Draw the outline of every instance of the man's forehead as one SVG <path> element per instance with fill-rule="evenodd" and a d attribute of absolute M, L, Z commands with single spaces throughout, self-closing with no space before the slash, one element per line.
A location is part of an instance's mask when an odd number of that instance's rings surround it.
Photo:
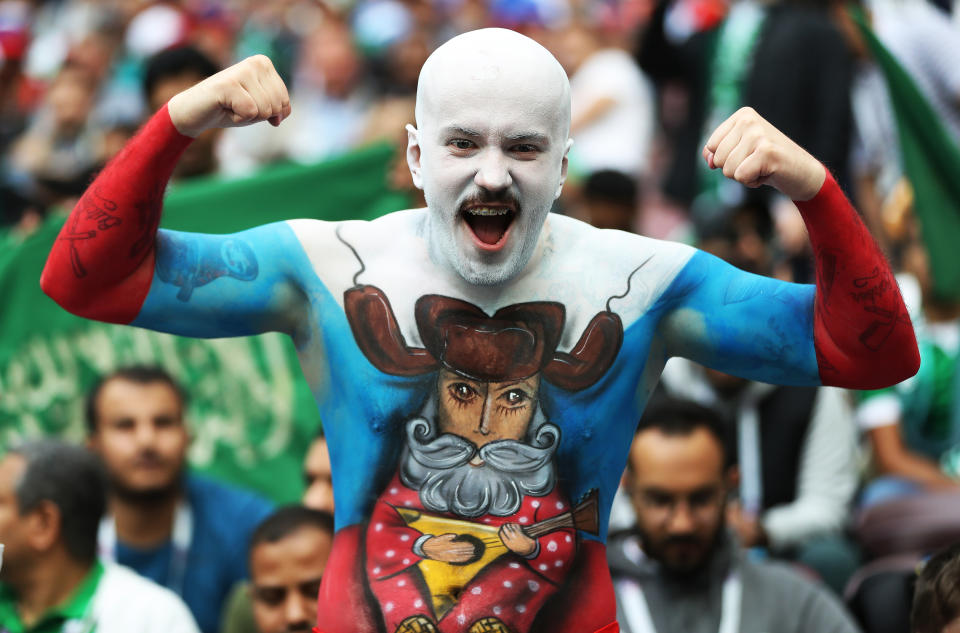
<path fill-rule="evenodd" d="M 430 124 L 434 117 L 475 107 L 479 112 L 495 113 L 499 110 L 518 114 L 528 112 L 532 115 L 552 119 L 569 115 L 569 86 L 565 73 L 555 58 L 539 44 L 519 34 L 501 29 L 486 29 L 468 33 L 453 39 L 437 49 L 424 65 L 418 85 L 417 106 L 417 124 L 422 127 L 429 111 Z"/>
<path fill-rule="evenodd" d="M 630 451 L 630 458 L 633 469 L 634 483 L 642 485 L 653 485 L 667 489 L 673 487 L 680 489 L 700 487 L 722 481 L 723 465 L 722 450 L 712 436 L 705 429 L 697 429 L 688 435 L 663 434 L 658 429 L 643 431 L 637 435 Z"/>

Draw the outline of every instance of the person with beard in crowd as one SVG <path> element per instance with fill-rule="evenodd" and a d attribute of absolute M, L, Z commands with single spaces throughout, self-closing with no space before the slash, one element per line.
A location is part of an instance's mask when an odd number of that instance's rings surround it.
<path fill-rule="evenodd" d="M 724 517 L 727 499 L 735 484 L 727 447 L 729 443 L 722 420 L 714 411 L 688 401 L 666 399 L 649 410 L 640 421 L 627 464 L 624 483 L 637 517 L 636 531 L 612 539 L 608 547 L 608 557 L 618 602 L 618 619 L 623 633 L 729 633 L 758 631 L 838 633 L 855 633 L 858 629 L 834 596 L 781 563 L 751 561 L 739 547 L 735 536 L 727 530 Z"/>
<path fill-rule="evenodd" d="M 889 268 L 856 214 L 822 164 L 750 109 L 742 109 L 718 127 L 702 151 L 707 165 L 755 188 L 767 183 L 800 204 L 817 255 L 819 288 L 748 275 L 692 247 L 594 227 L 550 212 L 565 183 L 570 146 L 570 86 L 562 67 L 545 48 L 523 35 L 503 29 L 485 29 L 457 36 L 434 51 L 422 68 L 406 156 L 414 184 L 423 190 L 428 207 L 389 214 L 371 222 L 302 220 L 270 224 L 229 236 L 158 230 L 165 184 L 182 150 L 205 129 L 269 121 L 276 127 L 292 112 L 287 88 L 266 56 L 252 56 L 173 97 L 99 176 L 62 230 L 40 283 L 60 304 L 83 316 L 192 336 L 243 336 L 274 330 L 291 336 L 319 409 L 333 464 L 337 531 L 320 596 L 318 629 L 324 633 L 383 631 L 387 621 L 401 623 L 389 632 L 499 633 L 616 631 L 615 603 L 605 556 L 607 515 L 628 454 L 630 437 L 667 357 L 680 355 L 753 380 L 860 387 L 891 384 L 917 372 L 916 340 Z M 415 473 L 403 484 L 405 499 L 424 511 L 392 509 L 417 534 L 370 544 L 378 522 L 372 519 L 399 475 L 409 432 L 429 441 L 431 421 L 474 444 L 439 446 L 441 464 L 451 452 L 510 467 L 491 441 L 477 450 L 493 412 L 506 414 L 502 438 L 557 448 L 538 459 L 556 462 L 555 483 L 547 485 L 535 457 L 523 450 L 520 478 L 542 497 L 523 491 L 485 509 L 447 489 L 449 512 L 426 512 L 431 487 Z M 413 548 L 425 532 L 438 539 L 419 543 L 424 553 L 450 557 L 470 544 L 474 563 L 416 560 Z M 410 588 L 406 574 L 439 568 L 429 602 Z M 586 502 L 595 492 L 597 524 L 581 522 L 561 506 Z M 398 576 L 387 578 L 366 564 L 369 554 L 394 562 Z M 439 399 L 448 394 L 465 417 L 445 419 Z M 483 568 L 491 577 L 478 587 L 469 574 Z M 487 470 L 492 490 L 505 480 Z M 534 398 L 546 423 L 531 417 Z M 483 594 L 497 586 L 502 603 Z M 459 539 L 466 522 L 477 532 Z M 435 421 L 428 405 L 436 397 Z"/>
<path fill-rule="evenodd" d="M 193 613 L 203 633 L 217 632 L 223 603 L 233 585 L 247 577 L 246 553 L 249 539 L 256 525 L 271 512 L 271 504 L 254 494 L 187 472 L 186 463 L 189 436 L 184 422 L 186 395 L 174 379 L 161 368 L 134 366 L 116 370 L 100 379 L 88 394 L 86 416 L 89 447 L 103 459 L 110 480 L 109 515 L 101 521 L 98 536 L 100 557 L 126 566 L 179 594 Z"/>

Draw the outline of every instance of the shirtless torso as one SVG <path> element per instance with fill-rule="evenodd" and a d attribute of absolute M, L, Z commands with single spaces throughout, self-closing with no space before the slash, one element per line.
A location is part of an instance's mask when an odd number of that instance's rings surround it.
<path fill-rule="evenodd" d="M 807 218 L 833 216 L 828 229 L 811 228 L 822 287 L 791 284 L 747 274 L 690 247 L 592 227 L 562 216 L 548 215 L 518 273 L 498 284 L 477 284 L 446 265 L 431 244 L 432 209 L 401 211 L 371 222 L 287 221 L 224 237 L 161 231 L 153 238 L 170 161 L 186 143 L 164 108 L 97 180 L 73 212 L 44 272 L 44 290 L 81 315 L 190 336 L 236 336 L 274 330 L 290 334 L 320 411 L 333 465 L 337 534 L 319 597 L 320 633 L 499 632 L 503 633 L 616 631 L 613 593 L 604 553 L 609 508 L 627 457 L 634 428 L 667 358 L 677 354 L 733 374 L 769 382 L 814 385 L 825 382 L 855 386 L 896 381 L 914 371 L 915 342 L 889 270 L 830 176 L 802 208 Z M 491 202 L 468 222 L 483 243 L 507 240 L 497 217 L 505 208 Z M 870 362 L 894 366 L 851 371 Z M 512 176 L 522 192 L 523 172 Z"/>

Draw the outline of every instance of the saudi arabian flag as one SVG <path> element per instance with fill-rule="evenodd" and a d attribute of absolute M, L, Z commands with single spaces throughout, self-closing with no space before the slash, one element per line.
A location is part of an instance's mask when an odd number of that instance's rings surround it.
<path fill-rule="evenodd" d="M 281 334 L 208 340 L 184 338 L 126 326 L 97 323 L 68 314 L 40 291 L 39 280 L 43 265 L 66 217 L 61 214 L 49 218 L 38 230 L 25 238 L 9 233 L 0 235 L 0 449 L 26 438 L 52 434 L 77 442 L 84 438 L 83 410 L 85 393 L 97 376 L 127 364 L 160 364 L 184 385 L 190 397 L 187 421 L 192 437 L 189 456 L 192 466 L 219 478 L 247 485 L 282 503 L 297 500 L 302 492 L 302 458 L 320 423 L 316 405 L 301 372 L 292 342 Z M 203 180 L 172 186 L 166 198 L 162 226 L 178 230 L 213 233 L 229 233 L 275 221 L 296 218 L 314 218 L 326 220 L 369 219 L 410 205 L 408 195 L 388 189 L 386 174 L 395 152 L 390 146 L 375 146 L 317 165 L 285 165 L 272 168 L 248 179 L 235 181 Z"/>
<path fill-rule="evenodd" d="M 860 29 L 875 61 L 885 77 L 898 129 L 903 170 L 914 191 L 914 208 L 921 225 L 922 234 L 929 256 L 935 294 L 941 299 L 960 300 L 960 151 L 915 82 L 879 40 L 869 27 L 861 10 L 851 7 L 850 12 Z"/>

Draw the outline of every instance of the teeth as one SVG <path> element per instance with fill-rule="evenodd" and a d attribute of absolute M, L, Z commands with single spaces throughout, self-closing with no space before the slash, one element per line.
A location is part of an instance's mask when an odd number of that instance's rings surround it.
<path fill-rule="evenodd" d="M 467 212 L 473 215 L 484 216 L 492 216 L 505 215 L 509 213 L 509 209 L 503 208 L 496 208 L 481 207 L 477 208 L 472 208 L 467 210 Z"/>

